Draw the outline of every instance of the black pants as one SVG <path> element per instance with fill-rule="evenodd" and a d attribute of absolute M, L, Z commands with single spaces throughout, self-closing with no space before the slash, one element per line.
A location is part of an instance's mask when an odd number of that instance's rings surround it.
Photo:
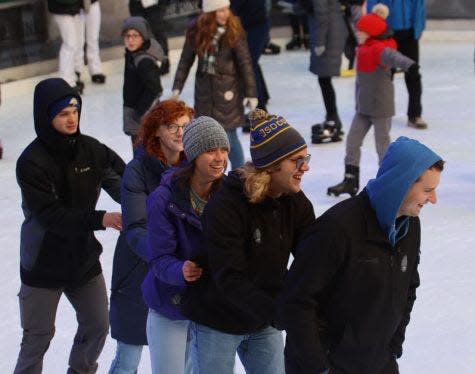
<path fill-rule="evenodd" d="M 338 118 L 336 103 L 336 98 L 335 91 L 332 84 L 331 77 L 318 77 L 318 82 L 320 86 L 325 106 L 326 112 L 326 120 L 329 121 L 331 120 L 336 121 Z"/>
<path fill-rule="evenodd" d="M 408 105 L 407 114 L 409 118 L 421 117 L 422 111 L 421 99 L 422 91 L 421 76 L 419 72 L 413 72 L 411 73 L 405 73 L 405 81 L 408 92 Z M 407 30 L 398 30 L 394 32 L 394 37 L 397 42 L 398 49 L 401 53 L 419 63 L 419 41 L 414 38 L 414 31 L 412 28 Z"/>

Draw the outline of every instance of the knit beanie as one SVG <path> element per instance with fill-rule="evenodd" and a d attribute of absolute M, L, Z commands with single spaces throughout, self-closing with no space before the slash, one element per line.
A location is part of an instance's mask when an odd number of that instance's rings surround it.
<path fill-rule="evenodd" d="M 230 146 L 227 135 L 224 129 L 217 121 L 210 117 L 205 116 L 201 116 L 192 120 L 185 128 L 182 140 L 185 154 L 188 161 L 191 162 L 199 155 L 207 151 L 218 148 L 226 148 L 229 152 Z"/>
<path fill-rule="evenodd" d="M 249 119 L 251 123 L 250 136 L 250 151 L 253 164 L 257 168 L 265 168 L 307 147 L 306 142 L 296 129 L 295 129 L 281 116 L 270 114 L 260 109 L 256 109 L 249 114 Z"/>
<path fill-rule="evenodd" d="M 229 7 L 230 5 L 230 1 L 228 0 L 203 0 L 202 3 L 202 8 L 203 12 L 207 13 L 208 12 L 212 12 L 224 7 Z"/>
<path fill-rule="evenodd" d="M 54 119 L 54 117 L 67 107 L 75 107 L 79 112 L 80 108 L 80 102 L 77 97 L 73 96 L 66 96 L 54 102 L 49 106 L 48 111 L 48 116 L 50 121 Z"/>
<path fill-rule="evenodd" d="M 372 12 L 361 17 L 358 21 L 356 25 L 357 29 L 364 32 L 373 37 L 380 35 L 387 30 L 387 25 L 385 21 L 389 14 L 389 10 L 387 6 L 383 4 L 379 3 L 373 7 Z"/>
<path fill-rule="evenodd" d="M 142 38 L 146 41 L 150 39 L 152 34 L 150 25 L 146 19 L 140 16 L 131 16 L 126 18 L 123 22 L 122 27 L 122 36 L 130 29 L 135 30 L 141 34 Z"/>

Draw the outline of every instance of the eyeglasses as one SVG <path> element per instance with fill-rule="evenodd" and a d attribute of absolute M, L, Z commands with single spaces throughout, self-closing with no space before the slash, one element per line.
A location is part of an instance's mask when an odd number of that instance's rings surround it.
<path fill-rule="evenodd" d="M 306 156 L 299 158 L 295 160 L 296 169 L 299 170 L 300 170 L 303 165 L 309 163 L 311 158 L 311 154 L 307 154 Z"/>
<path fill-rule="evenodd" d="M 130 39 L 135 40 L 140 38 L 141 36 L 141 34 L 137 34 L 139 33 L 135 34 L 123 34 L 123 38 L 126 39 Z"/>
<path fill-rule="evenodd" d="M 180 125 L 175 124 L 171 123 L 173 124 L 162 125 L 165 126 L 166 126 L 169 133 L 174 134 L 178 132 L 178 129 L 182 129 L 183 132 L 184 130 L 184 129 L 187 125 L 188 124 Z"/>

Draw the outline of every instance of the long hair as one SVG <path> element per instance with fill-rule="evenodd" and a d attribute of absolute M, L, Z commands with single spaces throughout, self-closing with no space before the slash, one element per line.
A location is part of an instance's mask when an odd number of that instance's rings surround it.
<path fill-rule="evenodd" d="M 194 115 L 194 110 L 190 107 L 187 106 L 185 102 L 171 99 L 159 102 L 150 109 L 142 119 L 138 137 L 137 144 L 143 144 L 146 153 L 166 163 L 167 161 L 161 149 L 160 139 L 155 135 L 159 126 L 171 124 L 179 118 L 185 115 L 192 119 Z M 183 155 L 179 158 L 182 159 Z"/>
<path fill-rule="evenodd" d="M 177 182 L 177 183 L 182 190 L 190 189 L 191 185 L 191 179 L 194 174 L 196 166 L 195 160 L 185 166 L 176 170 L 172 176 L 172 179 Z M 224 172 L 219 179 L 214 180 L 211 187 L 210 194 L 217 190 L 221 184 L 224 176 Z M 224 171 L 227 168 L 227 163 L 225 163 Z"/>
<path fill-rule="evenodd" d="M 214 36 L 217 31 L 218 24 L 216 20 L 216 11 L 213 12 L 201 13 L 190 27 L 187 32 L 186 36 L 193 46 L 195 51 L 200 58 L 204 56 L 205 52 L 211 47 L 211 43 Z M 245 32 L 238 17 L 235 16 L 230 9 L 230 14 L 226 26 L 226 31 L 222 37 L 221 42 L 224 47 L 229 48 L 233 48 L 240 39 L 244 37 Z"/>
<path fill-rule="evenodd" d="M 273 165 L 268 168 L 262 169 L 257 169 L 251 162 L 247 162 L 241 167 L 236 170 L 239 176 L 244 183 L 244 192 L 250 203 L 260 203 L 269 195 L 271 182 L 271 176 L 270 171 L 279 169 L 279 165 Z"/>

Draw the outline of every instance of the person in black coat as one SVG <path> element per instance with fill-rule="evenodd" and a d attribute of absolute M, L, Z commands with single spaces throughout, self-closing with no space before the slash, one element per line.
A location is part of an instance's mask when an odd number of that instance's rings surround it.
<path fill-rule="evenodd" d="M 309 170 L 307 146 L 301 135 L 283 118 L 258 109 L 250 114 L 251 124 L 251 156 L 253 161 L 230 173 L 221 187 L 210 197 L 202 216 L 204 248 L 191 256 L 203 269 L 203 275 L 198 281 L 188 285 L 190 290 L 184 299 L 184 314 L 194 322 L 191 326 L 194 343 L 192 348 L 193 370 L 209 374 L 232 374 L 236 350 L 247 372 L 263 374 L 284 374 L 283 342 L 282 333 L 275 328 L 276 304 L 287 270 L 288 259 L 300 236 L 315 219 L 312 205 L 300 188 L 301 178 Z"/>
<path fill-rule="evenodd" d="M 110 369 L 109 374 L 128 372 L 136 372 L 140 362 L 143 345 L 147 345 L 146 324 L 148 309 L 142 297 L 141 285 L 148 272 L 147 254 L 147 222 L 146 199 L 160 184 L 162 173 L 172 165 L 176 165 L 184 159 L 182 139 L 184 126 L 193 118 L 194 111 L 183 102 L 175 100 L 165 100 L 153 106 L 145 117 L 139 132 L 139 146 L 132 161 L 127 164 L 121 186 L 121 203 L 123 215 L 123 230 L 118 239 L 114 255 L 111 287 L 110 312 L 111 336 L 117 340 L 117 350 Z"/>
<path fill-rule="evenodd" d="M 401 136 L 388 149 L 375 179 L 370 180 L 365 188 L 359 195 L 339 203 L 320 216 L 297 247 L 295 259 L 286 278 L 279 309 L 279 321 L 287 332 L 285 354 L 287 374 L 319 373 L 324 374 L 399 374 L 397 360 L 402 354 L 402 345 L 419 284 L 418 266 L 420 258 L 420 221 L 418 215 L 425 204 L 437 202 L 436 191 L 444 163 L 440 156 L 419 142 Z"/>
<path fill-rule="evenodd" d="M 22 196 L 22 207 L 25 217 L 21 228 L 20 257 L 21 288 L 19 294 L 20 308 L 23 336 L 15 373 L 41 373 L 43 357 L 55 332 L 55 315 L 60 298 L 64 292 L 76 312 L 78 327 L 69 359 L 69 372 L 96 372 L 97 360 L 102 350 L 108 331 L 107 294 L 99 257 L 103 248 L 94 235 L 94 231 L 109 228 L 122 229 L 121 213 L 96 210 L 96 204 L 102 188 L 116 201 L 120 201 L 120 181 L 125 165 L 121 158 L 113 151 L 93 138 L 80 133 L 79 122 L 81 111 L 81 98 L 72 87 L 61 78 L 49 78 L 37 84 L 34 95 L 34 120 L 37 137 L 22 153 L 17 162 L 16 173 Z"/>

